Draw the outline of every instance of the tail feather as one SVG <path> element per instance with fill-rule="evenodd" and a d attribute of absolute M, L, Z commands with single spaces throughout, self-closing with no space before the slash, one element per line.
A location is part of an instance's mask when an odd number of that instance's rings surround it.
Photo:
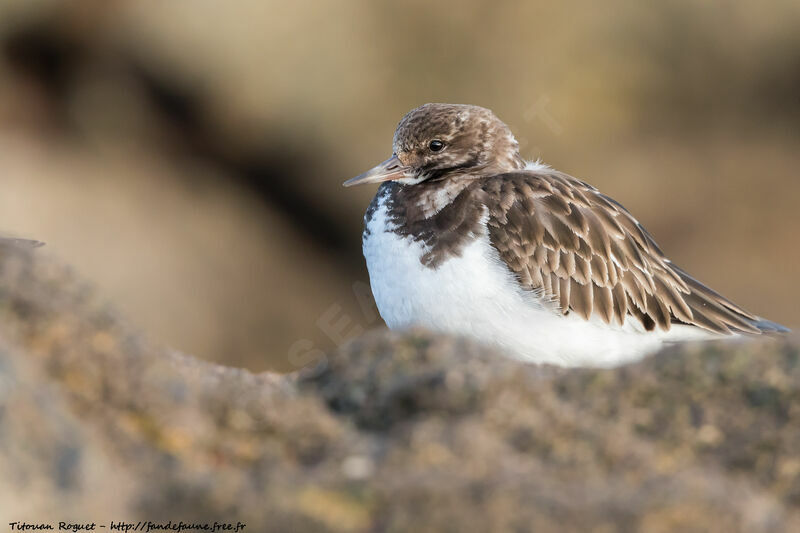
<path fill-rule="evenodd" d="M 741 333 L 754 335 L 776 333 L 789 333 L 789 329 L 781 325 L 750 313 L 700 282 L 675 265 L 670 265 L 673 270 L 682 278 L 691 291 L 684 298 L 693 313 L 693 320 L 688 323 L 713 332 L 727 334 L 732 333 Z M 687 323 L 679 320 L 673 319 L 678 322 Z"/>
<path fill-rule="evenodd" d="M 757 320 L 752 324 L 756 327 L 763 333 L 789 333 L 792 331 L 790 329 L 782 325 L 772 321 L 759 317 L 757 317 Z"/>

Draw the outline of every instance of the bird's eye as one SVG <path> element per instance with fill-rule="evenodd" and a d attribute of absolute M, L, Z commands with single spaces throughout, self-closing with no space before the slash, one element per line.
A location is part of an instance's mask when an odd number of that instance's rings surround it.
<path fill-rule="evenodd" d="M 429 149 L 434 152 L 438 152 L 442 150 L 444 148 L 444 144 L 445 143 L 440 140 L 432 140 L 429 144 Z"/>

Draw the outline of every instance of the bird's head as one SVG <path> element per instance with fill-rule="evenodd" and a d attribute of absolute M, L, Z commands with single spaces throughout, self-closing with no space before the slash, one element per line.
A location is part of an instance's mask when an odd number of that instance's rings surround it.
<path fill-rule="evenodd" d="M 412 110 L 402 118 L 394 134 L 392 157 L 366 172 L 344 183 L 345 186 L 392 181 L 405 185 L 412 185 L 449 176 L 460 175 L 479 176 L 507 172 L 523 168 L 525 164 L 519 153 L 518 144 L 509 128 L 488 109 L 471 105 L 429 103 Z"/>

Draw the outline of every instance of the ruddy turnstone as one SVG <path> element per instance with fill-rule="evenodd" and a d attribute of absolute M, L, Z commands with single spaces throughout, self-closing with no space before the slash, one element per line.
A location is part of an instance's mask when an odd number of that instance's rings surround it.
<path fill-rule="evenodd" d="M 403 117 L 394 133 L 392 157 L 343 185 L 382 183 L 366 213 L 363 246 L 372 289 L 380 314 L 391 329 L 421 326 L 437 331 L 469 336 L 501 347 L 520 359 L 564 365 L 608 366 L 634 360 L 672 342 L 789 331 L 782 326 L 748 312 L 688 275 L 665 256 L 646 229 L 621 205 L 586 182 L 537 162 L 525 162 L 511 130 L 489 110 L 478 106 L 433 103 L 416 108 Z"/>

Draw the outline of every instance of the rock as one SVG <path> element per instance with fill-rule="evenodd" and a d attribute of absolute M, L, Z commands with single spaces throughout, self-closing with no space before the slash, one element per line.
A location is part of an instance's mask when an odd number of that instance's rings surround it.
<path fill-rule="evenodd" d="M 567 530 L 716 531 L 783 531 L 800 529 L 800 354 L 795 341 L 688 345 L 618 369 L 564 369 L 522 364 L 465 341 L 414 331 L 403 334 L 375 330 L 331 354 L 318 367 L 290 376 L 259 374 L 211 364 L 161 347 L 135 331 L 70 270 L 37 250 L 0 243 L 0 513 L 7 521 L 54 522 L 70 517 L 83 521 L 246 522 L 248 531 L 563 531 Z"/>

